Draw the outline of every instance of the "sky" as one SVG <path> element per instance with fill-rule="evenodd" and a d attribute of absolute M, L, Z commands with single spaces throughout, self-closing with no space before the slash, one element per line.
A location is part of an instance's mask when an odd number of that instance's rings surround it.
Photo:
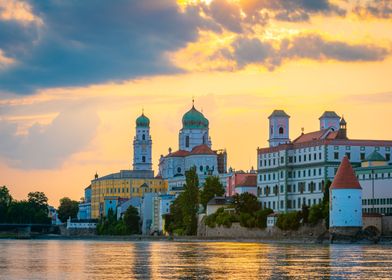
<path fill-rule="evenodd" d="M 155 171 L 161 154 L 167 154 L 169 148 L 178 149 L 178 134 L 183 114 L 191 108 L 194 97 L 196 107 L 209 119 L 213 149 L 227 149 L 228 165 L 238 170 L 248 170 L 256 165 L 256 148 L 268 145 L 268 117 L 274 109 L 284 109 L 290 116 L 290 138 L 295 139 L 303 129 L 307 132 L 318 130 L 320 115 L 326 110 L 334 110 L 348 121 L 348 137 L 359 139 L 392 139 L 392 130 L 389 123 L 392 117 L 392 1 L 386 0 L 150 0 L 137 1 L 69 0 L 37 1 L 0 0 L 0 185 L 6 185 L 15 199 L 25 199 L 29 191 L 44 191 L 51 205 L 57 206 L 59 199 L 66 196 L 78 201 L 96 172 L 101 176 L 132 167 L 132 142 L 135 132 L 135 120 L 143 110 L 150 119 L 153 144 L 153 164 Z"/>

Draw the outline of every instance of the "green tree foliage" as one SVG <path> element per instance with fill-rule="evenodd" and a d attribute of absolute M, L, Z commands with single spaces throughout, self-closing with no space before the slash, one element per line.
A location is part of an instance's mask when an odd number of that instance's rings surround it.
<path fill-rule="evenodd" d="M 234 206 L 237 214 L 244 213 L 252 214 L 260 209 L 261 209 L 261 205 L 256 196 L 247 192 L 246 192 L 239 195 L 237 194 L 233 196 L 234 200 Z"/>
<path fill-rule="evenodd" d="M 2 223 L 6 222 L 7 217 L 7 213 L 10 206 L 13 200 L 11 195 L 10 194 L 8 189 L 6 186 L 2 186 L 0 189 L 0 223 Z"/>
<path fill-rule="evenodd" d="M 325 221 L 325 225 L 328 230 L 329 227 L 329 219 L 330 221 L 329 213 L 329 209 L 330 191 L 331 181 L 329 180 L 327 180 L 325 184 L 323 200 L 323 217 Z"/>
<path fill-rule="evenodd" d="M 224 188 L 219 179 L 219 177 L 215 176 L 208 176 L 205 181 L 203 189 L 200 192 L 200 202 L 203 206 L 205 210 L 207 205 L 207 204 L 212 198 L 216 196 L 220 196 L 224 195 L 225 191 Z"/>
<path fill-rule="evenodd" d="M 131 234 L 139 234 L 140 232 L 140 219 L 138 211 L 135 207 L 131 206 L 126 210 L 126 211 L 124 215 L 123 220 L 125 224 L 127 231 Z"/>
<path fill-rule="evenodd" d="M 299 229 L 301 216 L 299 212 L 290 212 L 288 213 L 280 214 L 278 217 L 276 224 L 277 227 L 283 230 L 295 230 Z"/>
<path fill-rule="evenodd" d="M 184 191 L 175 199 L 170 208 L 170 214 L 165 216 L 165 230 L 171 234 L 186 235 L 195 235 L 197 232 L 197 216 L 199 205 L 199 184 L 198 177 L 196 171 L 196 167 L 194 167 L 189 170 L 185 172 L 186 179 L 186 183 L 184 186 Z"/>
<path fill-rule="evenodd" d="M 221 207 L 214 213 L 210 215 L 205 218 L 205 224 L 213 229 L 216 225 L 220 226 L 224 226 L 228 228 L 231 227 L 231 226 L 233 222 L 238 222 L 238 218 L 237 215 L 230 214 L 230 213 L 224 210 L 226 208 Z"/>
<path fill-rule="evenodd" d="M 258 210 L 255 214 L 256 222 L 256 227 L 262 229 L 266 228 L 267 224 L 267 219 L 268 215 L 273 213 L 273 210 L 268 208 L 264 209 L 262 209 Z"/>
<path fill-rule="evenodd" d="M 76 218 L 79 210 L 79 204 L 78 202 L 67 197 L 63 197 L 65 198 L 60 199 L 60 205 L 58 209 L 58 217 L 62 223 L 66 222 L 69 217 L 74 218 Z"/>
<path fill-rule="evenodd" d="M 196 171 L 196 167 L 192 167 L 191 169 L 185 172 L 186 179 L 186 183 L 184 187 L 184 191 L 182 195 L 183 195 L 181 199 L 182 203 L 183 221 L 184 230 L 186 235 L 196 235 L 197 231 L 197 216 L 199 204 L 199 184 L 198 177 Z"/>
<path fill-rule="evenodd" d="M 323 205 L 321 204 L 316 204 L 312 206 L 311 207 L 309 211 L 309 215 L 308 220 L 311 225 L 316 225 L 323 217 Z"/>
<path fill-rule="evenodd" d="M 126 235 L 130 234 L 130 231 L 123 219 L 121 219 L 117 221 L 116 217 L 116 213 L 112 210 L 114 209 L 109 209 L 106 217 L 102 217 L 98 223 L 97 226 L 97 233 L 100 235 Z"/>

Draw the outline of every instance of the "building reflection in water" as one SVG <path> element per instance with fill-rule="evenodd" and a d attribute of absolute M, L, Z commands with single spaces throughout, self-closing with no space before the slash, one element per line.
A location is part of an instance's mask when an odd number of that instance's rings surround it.
<path fill-rule="evenodd" d="M 52 240 L 0 240 L 0 279 L 14 280 L 27 279 L 116 279 L 237 279 L 280 279 L 284 278 L 305 279 L 319 278 L 328 279 L 354 278 L 369 279 L 390 279 L 392 274 L 392 253 L 391 246 L 369 245 L 337 245 L 275 244 L 229 242 L 139 242 Z"/>

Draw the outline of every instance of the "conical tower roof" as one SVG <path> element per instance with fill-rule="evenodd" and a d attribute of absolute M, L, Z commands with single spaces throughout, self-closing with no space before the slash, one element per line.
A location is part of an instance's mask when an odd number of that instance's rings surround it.
<path fill-rule="evenodd" d="M 342 161 L 340 165 L 333 181 L 331 185 L 331 189 L 362 189 L 357 178 L 353 169 L 347 157 L 348 156 L 345 156 Z"/>

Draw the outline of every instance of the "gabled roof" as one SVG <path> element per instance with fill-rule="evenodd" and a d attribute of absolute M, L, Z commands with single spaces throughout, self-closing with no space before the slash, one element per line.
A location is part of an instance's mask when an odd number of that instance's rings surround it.
<path fill-rule="evenodd" d="M 245 186 L 252 187 L 256 187 L 257 185 L 257 175 L 255 174 L 247 174 L 237 185 L 236 183 L 236 188 L 237 186 L 240 187 Z"/>
<path fill-rule="evenodd" d="M 199 145 L 194 147 L 190 153 L 192 155 L 198 155 L 202 154 L 207 155 L 213 155 L 217 154 L 213 151 L 212 152 L 211 148 L 207 146 L 209 145 L 202 144 L 204 145 Z"/>
<path fill-rule="evenodd" d="M 321 130 L 317 131 L 311 132 L 305 134 L 301 134 L 299 137 L 294 140 L 293 139 L 293 143 L 302 143 L 316 140 L 320 140 L 324 134 L 325 134 L 326 130 Z"/>
<path fill-rule="evenodd" d="M 191 153 L 185 150 L 178 150 L 178 151 L 168 154 L 167 157 L 184 157 L 189 155 Z"/>
<path fill-rule="evenodd" d="M 318 119 L 327 118 L 339 118 L 340 120 L 340 116 L 335 113 L 337 112 L 331 111 L 325 111 L 321 117 Z"/>
<path fill-rule="evenodd" d="M 362 189 L 357 178 L 353 169 L 347 157 L 348 156 L 344 156 L 333 181 L 331 185 L 331 189 Z"/>

